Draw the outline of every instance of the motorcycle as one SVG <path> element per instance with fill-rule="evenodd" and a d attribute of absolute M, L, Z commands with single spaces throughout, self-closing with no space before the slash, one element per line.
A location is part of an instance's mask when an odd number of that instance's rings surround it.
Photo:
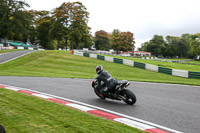
<path fill-rule="evenodd" d="M 117 100 L 124 101 L 126 103 L 130 105 L 132 105 L 136 103 L 136 98 L 135 94 L 131 91 L 127 89 L 126 89 L 129 85 L 130 83 L 126 80 L 118 81 L 116 88 L 117 88 L 112 91 L 102 95 L 100 95 L 100 90 L 102 89 L 106 89 L 106 87 L 104 83 L 104 82 L 101 81 L 101 85 L 99 85 L 103 88 L 98 88 L 98 84 L 99 84 L 95 78 L 92 82 L 92 86 L 96 95 L 100 98 L 103 99 L 110 98 L 108 99 Z M 114 93 L 115 97 L 113 97 L 113 95 Z"/>

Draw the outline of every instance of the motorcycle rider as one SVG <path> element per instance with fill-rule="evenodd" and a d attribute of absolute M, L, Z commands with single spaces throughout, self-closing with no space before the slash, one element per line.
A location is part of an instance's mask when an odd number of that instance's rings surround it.
<path fill-rule="evenodd" d="M 96 87 L 101 88 L 100 92 L 100 96 L 108 95 L 109 94 L 110 97 L 111 95 L 111 98 L 115 98 L 118 96 L 114 93 L 109 93 L 111 91 L 116 88 L 117 88 L 116 86 L 118 82 L 116 79 L 111 76 L 109 72 L 103 70 L 103 67 L 100 65 L 96 67 L 96 73 L 99 75 L 96 77 L 98 84 L 98 86 Z M 102 80 L 104 84 L 101 84 L 101 82 Z M 103 86 L 105 85 L 106 87 Z"/>

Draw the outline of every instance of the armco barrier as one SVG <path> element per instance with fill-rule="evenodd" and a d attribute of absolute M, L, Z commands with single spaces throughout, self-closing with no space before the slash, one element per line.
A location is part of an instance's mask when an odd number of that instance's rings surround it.
<path fill-rule="evenodd" d="M 97 59 L 97 55 L 95 54 L 90 54 L 90 58 L 94 58 Z"/>
<path fill-rule="evenodd" d="M 195 72 L 189 71 L 189 78 L 195 78 L 200 79 L 200 72 Z"/>
<path fill-rule="evenodd" d="M 98 55 L 97 54 L 97 59 L 104 60 L 104 56 Z"/>
<path fill-rule="evenodd" d="M 200 72 L 195 72 L 183 70 L 174 69 L 162 67 L 149 64 L 142 63 L 134 61 L 123 59 L 116 58 L 107 56 L 98 55 L 94 54 L 86 53 L 75 51 L 74 54 L 77 55 L 93 58 L 106 61 L 116 63 L 122 64 L 130 66 L 144 69 L 157 72 L 171 75 L 181 77 L 187 78 L 191 78 L 200 79 Z"/>
<path fill-rule="evenodd" d="M 130 66 L 134 66 L 134 61 L 123 59 L 123 64 L 126 65 Z"/>
<path fill-rule="evenodd" d="M 123 63 L 123 59 L 114 58 L 114 63 L 124 64 Z"/>
<path fill-rule="evenodd" d="M 114 62 L 114 58 L 113 57 L 105 56 L 105 61 L 112 62 Z"/>
<path fill-rule="evenodd" d="M 90 57 L 89 54 L 90 53 L 83 53 L 83 56 Z"/>
<path fill-rule="evenodd" d="M 148 70 L 158 72 L 158 66 L 153 65 L 149 64 L 145 64 L 145 69 Z"/>
<path fill-rule="evenodd" d="M 172 75 L 172 69 L 163 67 L 159 67 L 158 70 L 158 72 L 167 74 Z"/>
<path fill-rule="evenodd" d="M 135 62 L 134 63 L 134 67 L 138 67 L 139 68 L 145 69 L 145 63 Z"/>
<path fill-rule="evenodd" d="M 188 78 L 188 71 L 175 69 L 172 69 L 172 75 L 177 76 Z"/>

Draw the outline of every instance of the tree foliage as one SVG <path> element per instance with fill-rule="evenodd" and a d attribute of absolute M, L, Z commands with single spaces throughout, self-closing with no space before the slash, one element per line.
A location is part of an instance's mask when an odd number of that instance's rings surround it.
<path fill-rule="evenodd" d="M 89 48 L 92 44 L 93 39 L 90 33 L 90 27 L 87 26 L 89 15 L 86 8 L 82 3 L 78 2 L 72 2 L 64 3 L 60 6 L 54 10 L 50 11 L 38 11 L 34 10 L 26 11 L 25 8 L 28 4 L 20 0 L 0 0 L 0 38 L 7 38 L 13 40 L 24 41 L 25 43 L 28 39 L 32 44 L 39 44 L 43 48 L 48 49 L 69 48 L 67 47 L 76 48 L 80 48 L 87 47 Z"/>
<path fill-rule="evenodd" d="M 60 7 L 56 8 L 55 13 L 54 11 L 54 16 L 56 20 L 60 30 L 60 35 L 58 36 L 59 40 L 62 40 L 63 37 L 66 41 L 66 42 L 70 42 L 69 46 L 70 44 L 71 49 L 76 48 L 90 47 L 92 44 L 92 37 L 89 31 L 90 29 L 91 28 L 87 26 L 89 15 L 86 8 L 82 3 L 78 2 L 71 2 L 73 3 L 67 2 L 69 3 L 63 3 Z M 64 30 L 60 29 L 62 28 L 66 30 Z"/>
<path fill-rule="evenodd" d="M 112 48 L 116 51 L 132 51 L 134 50 L 134 46 L 135 42 L 133 37 L 133 33 L 129 32 L 121 32 L 117 29 L 116 29 L 114 30 L 113 30 L 110 41 L 111 47 Z"/>
<path fill-rule="evenodd" d="M 173 57 L 190 58 L 194 58 L 199 55 L 200 55 L 200 34 L 198 33 L 193 35 L 191 34 L 184 34 L 180 37 L 170 36 L 166 36 L 165 40 L 162 36 L 155 35 L 149 42 L 147 42 L 143 43 L 141 48 L 139 50 L 143 51 L 152 52 L 153 55 L 158 56 L 168 57 L 173 58 Z"/>
<path fill-rule="evenodd" d="M 95 46 L 97 50 L 109 50 L 110 47 L 109 40 L 110 35 L 106 32 L 102 30 L 95 32 L 95 36 L 94 40 L 95 42 Z"/>
<path fill-rule="evenodd" d="M 21 40 L 25 40 L 27 36 L 29 27 L 29 20 L 26 13 L 24 11 L 25 7 L 29 6 L 28 4 L 23 1 L 17 0 L 19 1 L 13 0 L 0 0 L 0 37 L 3 38 L 7 38 L 15 40 L 19 39 Z"/>

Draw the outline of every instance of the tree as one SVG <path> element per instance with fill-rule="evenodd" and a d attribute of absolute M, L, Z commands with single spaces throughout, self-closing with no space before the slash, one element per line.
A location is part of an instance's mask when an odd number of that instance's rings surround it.
<path fill-rule="evenodd" d="M 176 44 L 179 39 L 178 37 L 168 36 L 166 38 L 166 45 L 165 56 L 168 57 L 172 57 L 170 58 L 177 56 L 177 50 L 176 52 L 177 49 L 175 44 Z"/>
<path fill-rule="evenodd" d="M 143 43 L 141 48 L 139 49 L 147 52 L 152 52 L 152 55 L 159 56 L 167 55 L 165 54 L 166 50 L 165 52 L 166 46 L 166 44 L 163 37 L 164 36 L 154 35 L 154 37 L 148 42 Z"/>
<path fill-rule="evenodd" d="M 55 21 L 50 15 L 50 12 L 48 11 L 37 11 L 33 14 L 35 14 L 35 22 L 37 37 L 36 35 L 38 43 L 43 47 L 41 48 L 53 50 L 56 49 L 56 48 L 58 44 L 56 40 L 55 39 L 53 32 L 54 25 L 52 25 L 56 22 Z"/>
<path fill-rule="evenodd" d="M 94 38 L 95 44 L 95 48 L 98 50 L 109 50 L 110 46 L 109 41 L 109 37 L 110 35 L 106 32 L 102 30 L 95 32 L 95 40 Z"/>
<path fill-rule="evenodd" d="M 70 42 L 71 46 L 70 45 L 71 49 L 76 48 L 80 48 L 85 46 L 89 47 L 91 44 L 92 46 L 92 37 L 89 31 L 90 29 L 87 25 L 89 16 L 88 18 L 89 13 L 88 13 L 86 8 L 82 3 L 78 2 L 67 2 L 69 3 L 64 3 L 59 7 L 55 9 L 54 15 L 57 21 L 61 23 L 65 28 L 65 31 L 66 29 L 68 35 L 65 35 L 65 38 L 66 42 Z M 64 34 L 66 34 L 65 32 Z M 89 43 L 89 46 L 88 45 Z"/>
<path fill-rule="evenodd" d="M 12 20 L 13 22 L 13 28 L 12 33 L 10 37 L 10 39 L 15 40 L 20 40 L 24 42 L 26 42 L 29 37 L 31 26 L 31 19 L 29 15 L 26 11 L 19 11 L 15 14 L 15 18 L 14 16 Z"/>
<path fill-rule="evenodd" d="M 187 44 L 187 42 L 190 43 L 187 41 L 189 40 L 183 37 L 181 38 L 179 37 L 167 36 L 166 39 L 167 40 L 166 43 L 167 44 L 166 47 L 167 51 L 166 49 L 166 56 L 174 57 L 177 56 L 182 58 L 184 57 L 188 57 L 189 44 Z"/>
<path fill-rule="evenodd" d="M 142 43 L 140 48 L 137 50 L 142 51 L 149 51 L 147 49 L 149 42 L 146 42 Z"/>
<path fill-rule="evenodd" d="M 191 57 L 194 58 L 198 56 L 200 56 L 200 33 L 196 33 L 198 34 L 191 35 L 191 40 L 190 44 L 191 48 L 191 54 L 192 52 Z"/>
<path fill-rule="evenodd" d="M 113 31 L 111 37 L 111 46 L 114 50 L 118 52 L 119 51 L 131 51 L 129 50 L 133 51 L 134 50 L 134 46 L 135 42 L 133 37 L 133 33 L 129 32 L 120 32 L 120 31 L 116 29 L 114 30 Z"/>
<path fill-rule="evenodd" d="M 121 39 L 120 32 L 121 34 L 120 30 L 116 29 L 114 29 L 112 33 L 110 41 L 111 47 L 112 48 L 116 51 L 118 51 L 116 52 L 120 51 L 121 47 L 120 48 L 121 44 Z"/>
<path fill-rule="evenodd" d="M 163 56 L 163 55 L 165 51 L 164 52 L 165 48 L 165 42 L 163 36 L 155 35 L 154 36 L 152 40 L 150 40 L 150 43 L 151 47 L 149 52 L 152 52 L 153 55 L 158 56 Z"/>
<path fill-rule="evenodd" d="M 0 0 L 0 37 L 4 38 L 15 39 L 25 39 L 22 37 L 28 33 L 29 21 L 27 18 L 25 13 L 24 10 L 25 7 L 29 6 L 28 4 L 23 1 L 17 0 Z"/>
<path fill-rule="evenodd" d="M 121 49 L 119 50 L 124 51 L 134 51 L 135 46 L 134 48 L 134 46 L 135 42 L 133 37 L 133 33 L 129 32 L 122 32 L 121 35 L 121 41 L 122 45 L 121 43 Z"/>

